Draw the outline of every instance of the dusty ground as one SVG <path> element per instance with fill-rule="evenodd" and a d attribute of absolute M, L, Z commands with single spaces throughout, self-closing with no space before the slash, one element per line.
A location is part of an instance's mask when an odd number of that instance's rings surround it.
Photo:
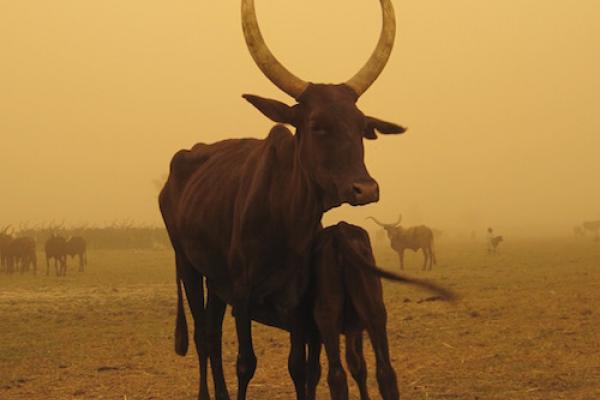
<path fill-rule="evenodd" d="M 463 299 L 455 306 L 423 300 L 429 295 L 404 286 L 386 284 L 385 293 L 389 316 L 389 335 L 394 363 L 400 382 L 402 399 L 583 399 L 600 399 L 600 243 L 570 239 L 504 242 L 497 256 L 489 257 L 478 243 L 452 243 L 441 240 L 437 247 L 439 266 L 428 276 L 459 291 Z M 115 251 L 91 252 L 89 270 L 81 275 L 72 269 L 67 278 L 0 275 L 0 399 L 195 399 L 198 366 L 193 352 L 183 359 L 172 351 L 175 303 L 174 273 L 171 252 L 166 250 L 138 252 Z M 259 365 L 249 391 L 249 399 L 294 399 L 292 386 L 286 367 L 288 340 L 285 333 L 256 325 L 255 341 Z M 225 321 L 224 358 L 230 391 L 235 392 L 234 366 L 236 345 L 230 316 Z M 396 267 L 396 257 L 385 245 L 379 245 L 376 254 L 381 265 Z M 408 271 L 419 276 L 420 256 L 406 254 Z M 373 373 L 372 355 L 368 349 L 372 398 L 378 398 Z M 327 387 L 323 378 L 319 388 L 320 398 L 328 398 Z M 352 382 L 352 398 L 358 398 Z"/>

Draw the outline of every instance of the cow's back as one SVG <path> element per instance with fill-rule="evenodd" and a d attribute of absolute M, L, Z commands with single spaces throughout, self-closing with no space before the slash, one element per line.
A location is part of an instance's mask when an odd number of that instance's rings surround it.
<path fill-rule="evenodd" d="M 233 288 L 231 284 L 236 279 L 232 274 L 240 270 L 240 262 L 231 262 L 232 255 L 236 252 L 247 255 L 247 251 L 241 250 L 241 243 L 248 239 L 258 241 L 256 245 L 257 251 L 275 257 L 281 248 L 268 237 L 257 238 L 262 235 L 261 228 L 271 227 L 277 214 L 276 204 L 267 200 L 276 185 L 275 179 L 286 179 L 281 173 L 293 159 L 293 134 L 284 126 L 276 126 L 265 140 L 253 139 L 232 139 L 210 144 L 197 144 L 190 150 L 179 151 L 173 158 L 168 179 L 159 197 L 160 208 L 173 246 L 177 253 L 185 255 L 188 261 L 212 282 L 214 290 L 224 299 L 230 300 Z M 257 213 L 262 214 L 261 225 L 251 225 L 248 231 L 244 223 L 255 217 Z M 278 237 L 287 236 L 279 231 Z M 279 159 L 287 161 L 278 163 Z M 275 264 L 269 260 L 267 264 Z"/>

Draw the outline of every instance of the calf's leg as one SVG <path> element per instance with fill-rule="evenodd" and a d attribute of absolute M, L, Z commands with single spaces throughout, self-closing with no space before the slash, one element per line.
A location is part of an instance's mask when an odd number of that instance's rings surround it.
<path fill-rule="evenodd" d="M 361 400 L 369 400 L 369 396 L 367 388 L 367 369 L 363 351 L 363 343 L 362 332 L 350 332 L 346 334 L 346 361 L 350 372 L 356 382 L 359 389 Z"/>

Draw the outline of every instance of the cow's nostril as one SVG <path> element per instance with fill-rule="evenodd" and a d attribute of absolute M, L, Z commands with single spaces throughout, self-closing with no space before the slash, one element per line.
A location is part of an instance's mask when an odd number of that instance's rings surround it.
<path fill-rule="evenodd" d="M 364 192 L 363 191 L 359 185 L 355 184 L 353 186 L 353 190 L 355 195 L 360 195 Z"/>

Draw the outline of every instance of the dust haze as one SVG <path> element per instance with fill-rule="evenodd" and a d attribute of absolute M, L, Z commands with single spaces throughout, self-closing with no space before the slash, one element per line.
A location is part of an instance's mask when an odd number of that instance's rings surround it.
<path fill-rule="evenodd" d="M 408 126 L 406 135 L 366 141 L 366 164 L 381 186 L 381 202 L 360 208 L 343 207 L 326 214 L 325 223 L 343 219 L 365 226 L 368 214 L 392 222 L 401 212 L 407 224 L 423 223 L 453 232 L 481 231 L 491 225 L 501 232 L 551 234 L 566 232 L 586 219 L 600 219 L 600 165 L 597 154 L 600 147 L 600 24 L 600 7 L 596 1 L 558 2 L 513 0 L 497 2 L 435 0 L 428 2 L 395 2 L 398 28 L 396 45 L 385 71 L 358 105 L 367 114 Z M 245 92 L 292 102 L 263 77 L 247 52 L 241 31 L 238 2 L 164 1 L 39 1 L 5 2 L 0 6 L 0 136 L 1 224 L 56 222 L 101 224 L 124 218 L 160 226 L 155 180 L 165 176 L 172 153 L 198 142 L 211 142 L 232 137 L 264 137 L 272 124 L 239 96 Z M 369 1 L 307 0 L 302 2 L 262 0 L 257 2 L 258 17 L 269 47 L 294 73 L 309 81 L 340 82 L 349 78 L 369 56 L 380 32 L 380 10 Z"/>

